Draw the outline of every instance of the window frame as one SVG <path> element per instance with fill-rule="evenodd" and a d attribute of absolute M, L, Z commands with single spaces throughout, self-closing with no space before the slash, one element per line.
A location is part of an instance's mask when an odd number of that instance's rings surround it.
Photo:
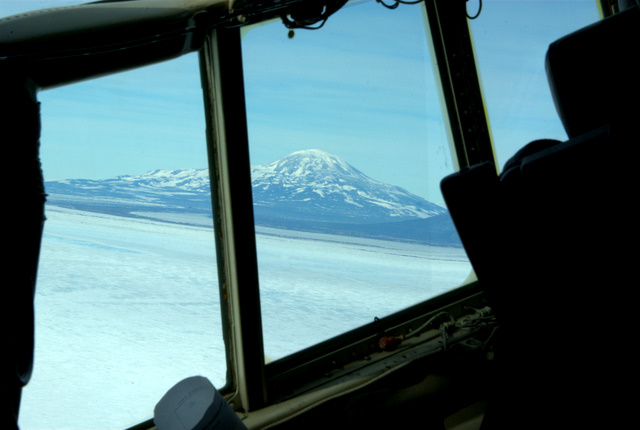
<path fill-rule="evenodd" d="M 218 27 L 210 31 L 200 52 L 202 84 L 205 102 L 207 128 L 206 132 L 211 186 L 223 327 L 227 357 L 227 385 L 220 391 L 231 395 L 229 399 L 236 410 L 252 410 L 261 408 L 266 402 L 264 368 L 265 370 L 257 259 L 247 127 L 239 27 L 226 28 Z"/>
<path fill-rule="evenodd" d="M 254 411 L 317 388 L 340 378 L 340 372 L 334 372 L 333 378 L 327 378 L 327 374 L 357 360 L 368 361 L 382 333 L 403 332 L 419 325 L 432 316 L 445 310 L 460 313 L 464 312 L 462 303 L 469 301 L 481 307 L 484 297 L 477 282 L 472 280 L 449 292 L 425 301 L 265 365 L 250 167 L 247 116 L 245 103 L 241 40 L 241 26 L 227 27 L 218 26 L 210 30 L 200 51 L 201 72 L 207 122 L 207 140 L 213 204 L 221 304 L 227 356 L 227 385 L 221 388 L 222 393 L 237 411 Z M 439 68 L 437 77 L 448 112 L 447 117 L 454 157 L 458 168 L 494 158 L 477 75 L 454 77 L 454 66 L 476 70 L 464 3 L 436 0 L 419 6 L 425 16 L 426 34 L 432 46 Z M 465 115 L 453 115 L 464 102 L 482 107 Z M 452 58 L 464 58 L 464 63 L 451 64 Z M 458 39 L 461 32 L 467 36 L 462 44 Z"/>
<path fill-rule="evenodd" d="M 220 283 L 220 294 L 228 367 L 228 384 L 220 390 L 236 411 L 252 412 L 272 405 L 354 377 L 345 368 L 356 361 L 372 368 L 391 362 L 371 360 L 381 333 L 402 333 L 417 327 L 433 316 L 443 311 L 464 316 L 467 307 L 480 307 L 486 303 L 482 286 L 472 277 L 458 288 L 352 330 L 265 365 L 260 302 L 260 293 L 253 214 L 246 107 L 245 103 L 241 40 L 242 25 L 228 27 L 218 26 L 209 30 L 200 53 L 203 90 L 207 121 L 207 137 Z M 477 69 L 465 1 L 431 0 L 421 4 L 429 44 L 437 67 L 436 71 L 456 170 L 487 161 L 497 163 Z M 471 109 L 458 109 L 459 106 L 471 106 Z M 604 0 L 595 0 L 601 8 Z"/>
<path fill-rule="evenodd" d="M 487 161 L 495 162 L 496 160 L 477 69 L 465 2 L 459 1 L 434 0 L 421 2 L 428 24 L 431 47 L 438 69 L 438 77 L 446 117 L 448 121 L 453 157 L 456 168 L 460 169 Z M 464 74 L 458 71 L 464 70 Z"/>

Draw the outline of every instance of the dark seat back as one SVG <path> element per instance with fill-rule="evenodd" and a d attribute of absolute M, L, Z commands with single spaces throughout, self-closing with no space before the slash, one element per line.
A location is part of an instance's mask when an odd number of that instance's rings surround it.
<path fill-rule="evenodd" d="M 441 184 L 442 192 L 466 251 L 500 323 L 501 336 L 496 355 L 502 364 L 497 382 L 498 411 L 487 415 L 486 428 L 557 428 L 564 424 L 577 429 L 582 424 L 605 421 L 610 425 L 625 407 L 624 385 L 635 372 L 629 360 L 633 307 L 634 255 L 636 223 L 634 219 L 636 192 L 634 167 L 640 136 L 636 123 L 640 119 L 639 80 L 614 78 L 628 76 L 630 65 L 638 56 L 632 34 L 640 31 L 640 9 L 635 7 L 563 38 L 550 45 L 546 60 L 550 83 L 558 111 L 570 138 L 565 142 L 545 140 L 531 142 L 511 158 L 499 176 L 490 162 L 465 169 L 444 179 Z M 609 86 L 603 72 L 613 80 Z"/>

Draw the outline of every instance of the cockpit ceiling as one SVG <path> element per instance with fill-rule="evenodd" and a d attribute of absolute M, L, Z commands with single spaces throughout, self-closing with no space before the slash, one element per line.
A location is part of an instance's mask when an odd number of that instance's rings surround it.
<path fill-rule="evenodd" d="M 74 6 L 49 9 L 7 17 L 0 19 L 0 69 L 14 71 L 27 75 L 42 88 L 49 88 L 170 59 L 201 48 L 207 29 L 218 26 L 239 26 L 279 17 L 301 16 L 300 21 L 288 17 L 286 22 L 298 27 L 324 19 L 344 4 L 345 0 L 304 0 L 273 0 L 269 1 L 219 0 L 118 0 L 93 2 Z"/>

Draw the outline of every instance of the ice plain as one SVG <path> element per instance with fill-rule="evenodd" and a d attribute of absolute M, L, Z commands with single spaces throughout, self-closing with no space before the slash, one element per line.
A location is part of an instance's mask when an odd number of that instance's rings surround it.
<path fill-rule="evenodd" d="M 152 417 L 154 406 L 169 388 L 182 379 L 194 375 L 205 375 L 218 387 L 225 383 L 225 367 L 213 231 L 205 216 L 196 223 L 183 224 L 176 220 L 123 217 L 48 206 L 39 270 L 36 298 L 36 344 L 34 373 L 23 394 L 20 421 L 21 429 L 124 429 Z M 471 268 L 462 249 L 256 227 L 266 357 L 271 361 L 453 288 L 466 278 Z"/>

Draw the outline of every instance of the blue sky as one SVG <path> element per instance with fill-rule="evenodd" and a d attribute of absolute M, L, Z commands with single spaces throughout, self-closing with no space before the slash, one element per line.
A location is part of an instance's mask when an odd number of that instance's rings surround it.
<path fill-rule="evenodd" d="M 498 162 L 502 166 L 513 153 L 530 141 L 542 138 L 566 139 L 566 134 L 559 120 L 551 97 L 544 66 L 544 59 L 549 44 L 560 37 L 598 20 L 599 16 L 595 0 L 570 0 L 566 1 L 548 0 L 519 1 L 503 0 L 485 0 L 480 19 L 471 21 L 471 28 L 475 43 L 474 47 L 479 66 L 485 99 L 491 123 L 494 146 L 498 156 Z"/>
<path fill-rule="evenodd" d="M 296 150 L 315 148 L 340 156 L 368 175 L 376 179 L 406 188 L 412 192 L 424 195 L 438 185 L 426 172 L 441 172 L 441 176 L 452 169 L 445 130 L 442 124 L 438 91 L 435 84 L 422 15 L 418 6 L 408 6 L 391 11 L 373 2 L 346 8 L 330 18 L 321 31 L 297 30 L 294 39 L 289 39 L 285 28 L 278 23 L 253 29 L 244 38 L 245 74 L 252 158 L 257 163 L 272 161 Z"/>
<path fill-rule="evenodd" d="M 331 17 L 320 31 L 297 30 L 293 40 L 281 24 L 258 27 L 244 37 L 245 72 L 252 164 L 268 163 L 297 150 L 316 148 L 338 155 L 371 177 L 403 187 L 430 200 L 439 202 L 439 179 L 453 169 L 420 6 L 405 6 L 390 11 L 372 1 L 355 3 Z M 42 151 L 43 168 L 47 180 L 71 178 L 107 178 L 122 174 L 139 174 L 149 170 L 206 167 L 202 102 L 196 54 L 143 69 L 40 92 L 43 118 Z M 471 24 L 499 165 L 528 141 L 538 138 L 565 138 L 550 98 L 544 72 L 544 53 L 551 40 L 598 19 L 594 0 L 551 1 L 484 0 L 481 16 Z M 0 15 L 5 16 L 27 10 L 78 3 L 73 1 L 0 1 Z M 477 0 L 468 2 L 469 11 L 475 13 Z"/>
<path fill-rule="evenodd" d="M 4 17 L 7 16 L 25 12 L 47 8 L 74 5 L 88 2 L 88 0 L 0 0 L 0 16 Z"/>

